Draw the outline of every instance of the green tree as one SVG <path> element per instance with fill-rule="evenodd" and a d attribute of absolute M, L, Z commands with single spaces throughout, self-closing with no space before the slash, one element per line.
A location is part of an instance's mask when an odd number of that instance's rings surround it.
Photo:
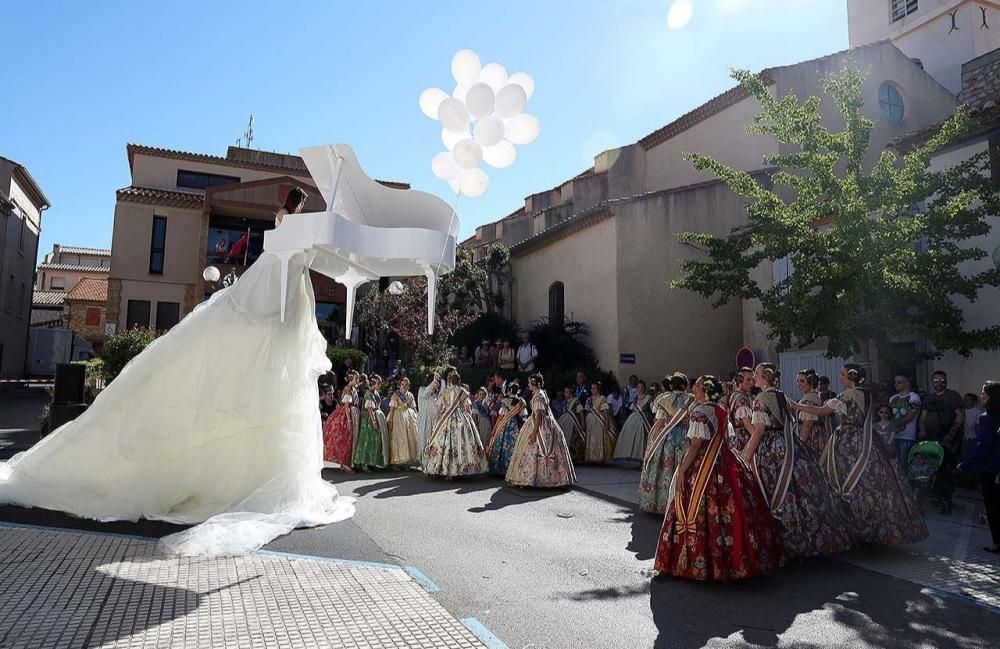
<path fill-rule="evenodd" d="M 113 381 L 132 359 L 138 355 L 159 336 L 158 332 L 150 328 L 135 327 L 115 334 L 107 338 L 104 345 L 101 367 L 106 383 Z"/>
<path fill-rule="evenodd" d="M 870 169 L 864 164 L 874 124 L 862 114 L 861 72 L 848 68 L 826 79 L 823 88 L 843 116 L 843 129 L 833 131 L 823 125 L 817 96 L 801 101 L 791 95 L 776 99 L 757 76 L 742 70 L 732 74 L 763 106 L 747 132 L 771 137 L 791 152 L 766 157 L 765 164 L 778 169 L 763 183 L 704 154 L 687 157 L 697 169 L 714 173 L 737 194 L 748 199 L 748 224 L 724 237 L 701 233 L 682 233 L 680 239 L 706 251 L 708 260 L 686 261 L 672 287 L 690 290 L 712 300 L 715 307 L 734 299 L 759 299 L 757 318 L 769 327 L 769 335 L 780 351 L 826 339 L 828 357 L 866 353 L 870 341 L 883 359 L 897 359 L 890 342 L 901 338 L 926 337 L 936 349 L 921 357 L 937 357 L 948 349 L 967 356 L 975 349 L 1000 349 L 1000 325 L 972 331 L 965 329 L 960 299 L 974 301 L 981 287 L 1000 285 L 1000 269 L 971 272 L 964 265 L 987 255 L 967 240 L 990 232 L 990 216 L 1000 214 L 1000 187 L 990 179 L 988 156 L 977 155 L 944 171 L 929 170 L 931 156 L 976 128 L 973 118 L 961 108 L 924 144 L 901 156 L 884 150 Z M 758 284 L 750 274 L 762 263 L 788 258 L 794 270 L 778 283 Z"/>

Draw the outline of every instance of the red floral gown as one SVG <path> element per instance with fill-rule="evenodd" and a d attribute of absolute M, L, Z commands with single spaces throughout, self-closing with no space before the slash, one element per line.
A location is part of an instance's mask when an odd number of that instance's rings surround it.
<path fill-rule="evenodd" d="M 760 490 L 748 467 L 735 456 L 727 441 L 727 412 L 715 403 L 700 403 L 692 412 L 688 432 L 689 439 L 700 438 L 704 440 L 697 457 L 685 475 L 677 474 L 674 479 L 678 486 L 669 504 L 657 547 L 655 569 L 660 573 L 695 580 L 733 580 L 773 572 L 779 568 L 783 553 L 779 531 Z"/>
<path fill-rule="evenodd" d="M 353 388 L 347 387 L 343 392 L 340 404 L 328 418 L 323 427 L 324 461 L 333 462 L 343 466 L 350 466 L 352 459 L 355 426 L 353 420 L 352 406 L 353 400 Z"/>

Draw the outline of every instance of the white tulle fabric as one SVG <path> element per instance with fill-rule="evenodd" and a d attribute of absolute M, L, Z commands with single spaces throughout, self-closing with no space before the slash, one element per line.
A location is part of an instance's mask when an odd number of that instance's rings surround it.
<path fill-rule="evenodd" d="M 306 252 L 293 257 L 289 274 L 289 302 L 285 322 L 280 322 L 280 261 L 266 253 L 232 286 L 218 292 L 133 360 L 84 414 L 0 466 L 0 502 L 56 510 L 100 521 L 150 519 L 197 526 L 160 540 L 164 549 L 181 554 L 236 554 L 250 551 L 297 527 L 320 525 L 349 518 L 354 513 L 354 500 L 338 496 L 336 488 L 322 479 L 322 430 L 316 403 L 316 377 L 329 369 L 324 340 L 315 323 L 315 301 L 308 276 Z"/>

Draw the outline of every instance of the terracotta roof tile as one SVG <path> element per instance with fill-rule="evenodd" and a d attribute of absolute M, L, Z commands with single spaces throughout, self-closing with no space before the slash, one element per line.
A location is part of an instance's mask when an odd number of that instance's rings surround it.
<path fill-rule="evenodd" d="M 66 301 L 80 301 L 103 302 L 107 302 L 107 292 L 108 282 L 106 279 L 88 278 L 84 278 L 79 281 L 75 287 L 66 294 Z"/>
<path fill-rule="evenodd" d="M 111 256 L 111 249 L 100 249 L 83 247 L 79 247 L 60 245 L 59 249 L 61 253 L 76 254 L 99 256 Z"/>
<path fill-rule="evenodd" d="M 55 263 L 43 263 L 38 266 L 38 270 L 56 270 L 71 271 L 91 273 L 108 273 L 110 269 L 107 267 L 86 265 Z"/>
<path fill-rule="evenodd" d="M 60 291 L 37 290 L 33 292 L 32 301 L 32 306 L 62 306 L 67 292 Z"/>
<path fill-rule="evenodd" d="M 202 206 L 205 196 L 200 193 L 129 186 L 117 190 L 116 195 L 119 201 L 138 203 L 156 204 L 168 206 L 193 208 Z"/>

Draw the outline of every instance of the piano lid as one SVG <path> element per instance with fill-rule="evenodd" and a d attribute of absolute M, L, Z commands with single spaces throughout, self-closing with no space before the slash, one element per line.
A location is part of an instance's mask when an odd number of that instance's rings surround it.
<path fill-rule="evenodd" d="M 336 212 L 348 220 L 365 225 L 387 228 L 407 227 L 434 230 L 457 236 L 459 223 L 453 208 L 437 196 L 422 191 L 393 189 L 372 180 L 362 169 L 351 147 L 345 143 L 301 148 L 300 154 L 327 204 L 327 210 Z"/>

